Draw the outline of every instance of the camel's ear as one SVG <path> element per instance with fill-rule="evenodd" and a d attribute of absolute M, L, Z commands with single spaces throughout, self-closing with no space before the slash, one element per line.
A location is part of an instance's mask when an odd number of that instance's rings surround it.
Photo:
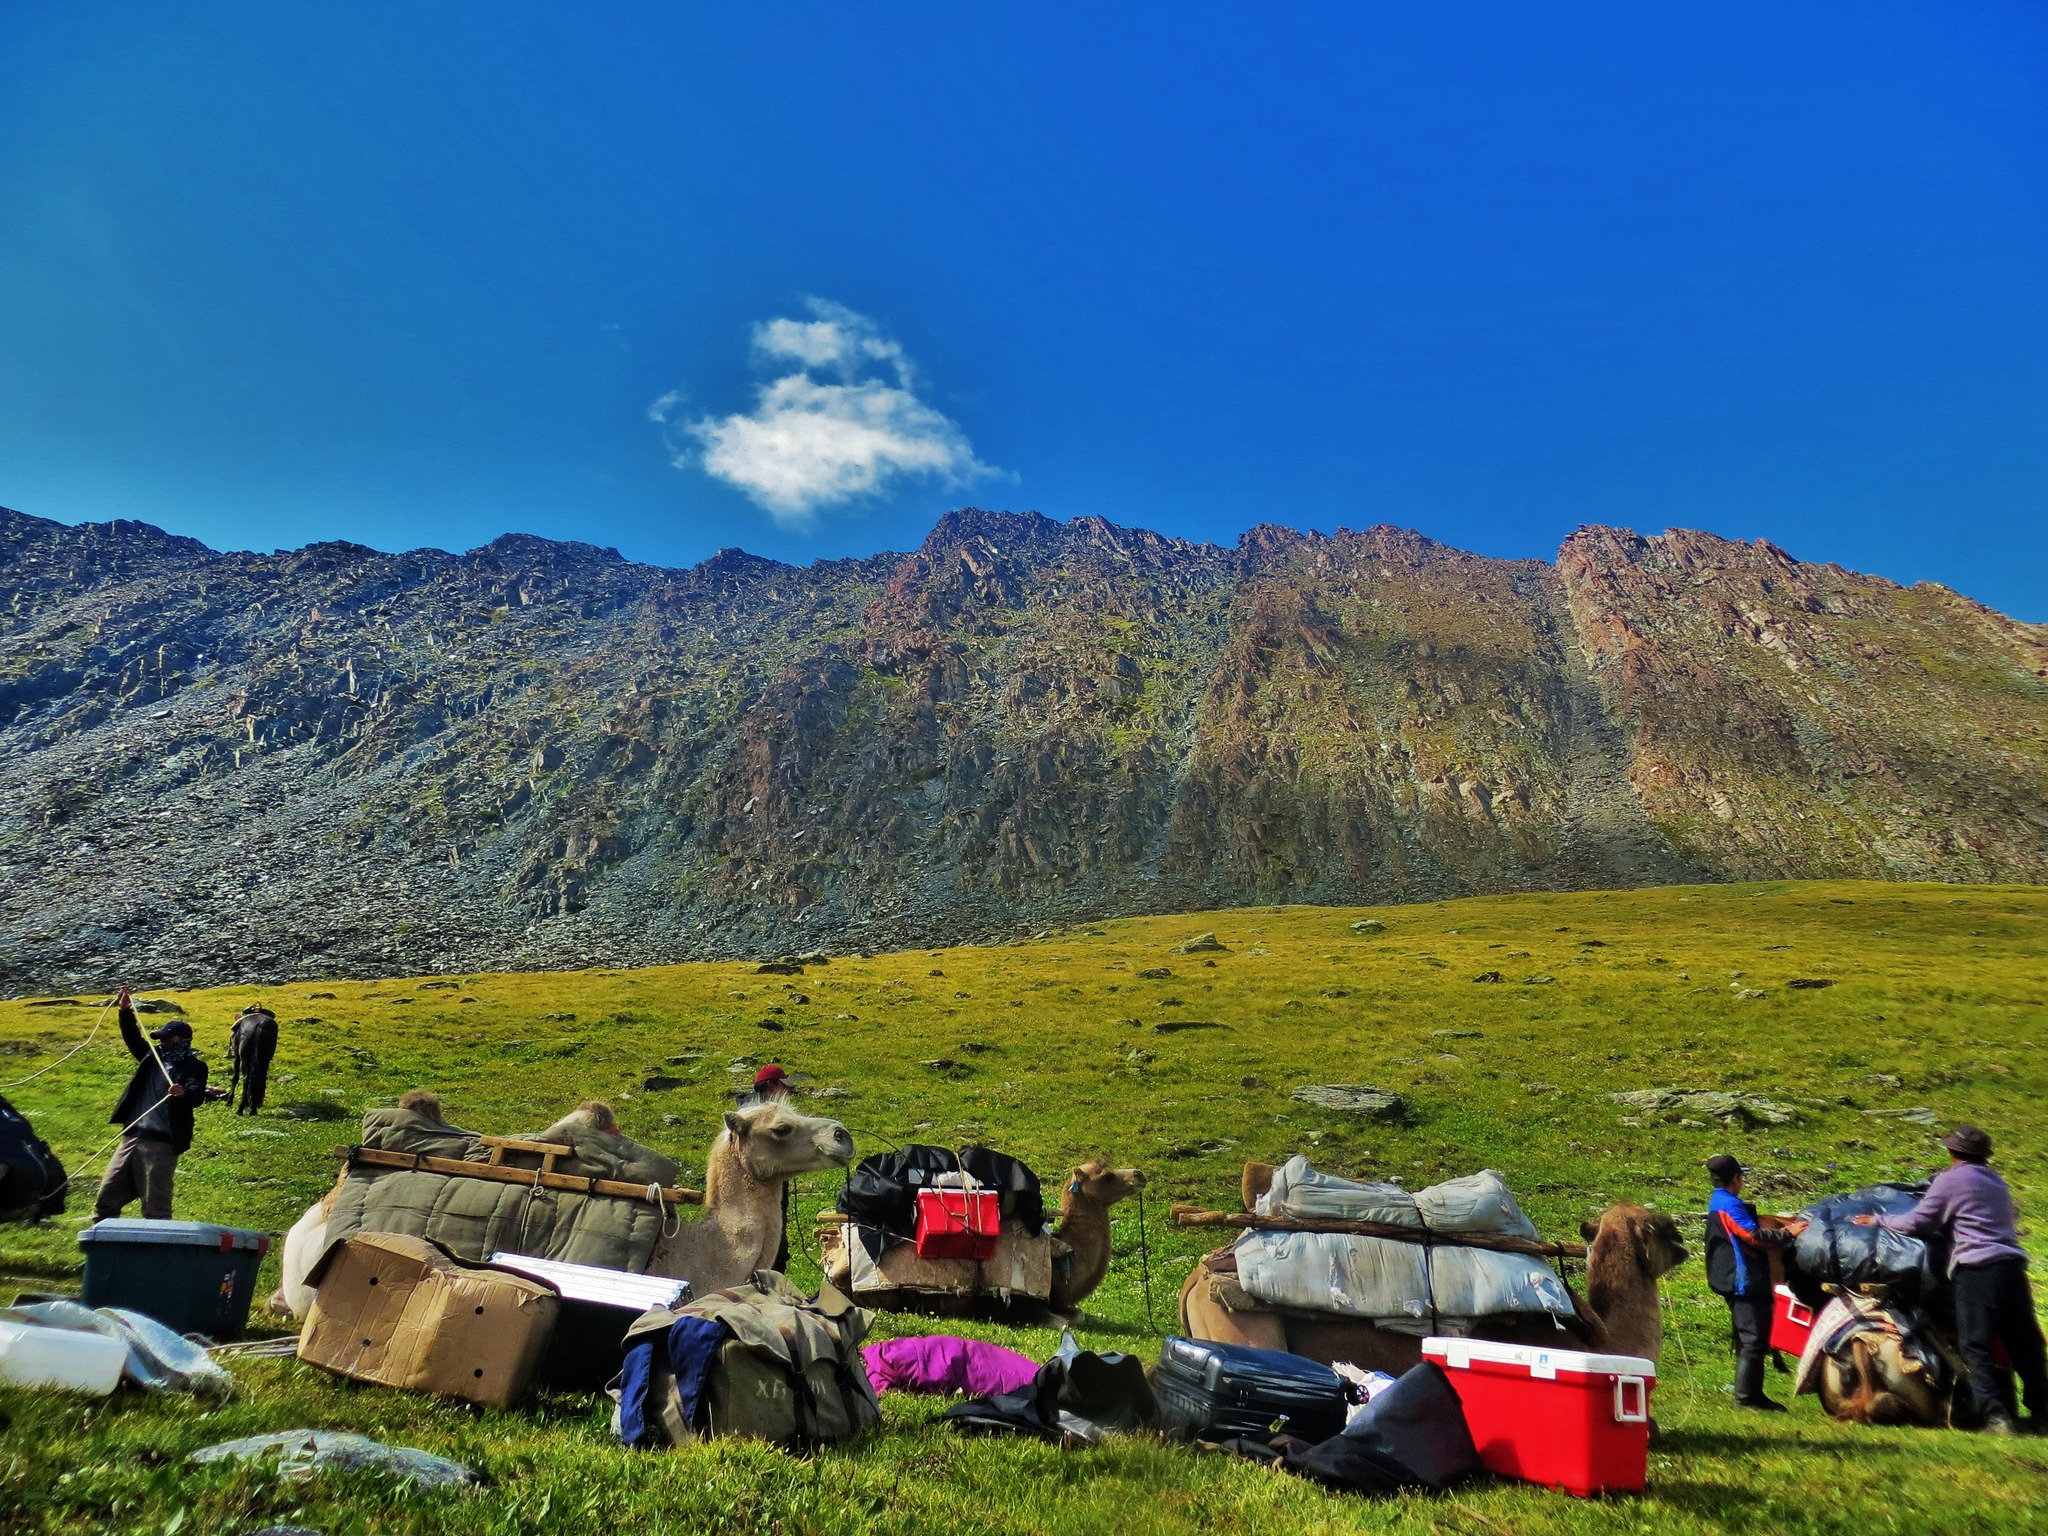
<path fill-rule="evenodd" d="M 1642 1217 L 1631 1222 L 1631 1232 L 1639 1270 L 1645 1279 L 1654 1282 L 1657 1277 L 1651 1250 L 1655 1236 L 1654 1218 Z"/>
<path fill-rule="evenodd" d="M 728 1111 L 724 1116 L 725 1128 L 735 1141 L 744 1140 L 747 1129 L 747 1123 L 744 1118 L 733 1112 Z"/>
<path fill-rule="evenodd" d="M 1596 1239 L 1599 1231 L 1599 1224 L 1597 1220 L 1588 1218 L 1582 1221 L 1580 1229 L 1582 1238 L 1589 1243 Z"/>

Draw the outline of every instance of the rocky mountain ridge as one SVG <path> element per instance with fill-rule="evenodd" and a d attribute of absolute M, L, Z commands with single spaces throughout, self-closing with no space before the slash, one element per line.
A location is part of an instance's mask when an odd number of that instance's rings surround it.
<path fill-rule="evenodd" d="M 642 566 L 592 546 L 511 535 L 463 555 L 329 543 L 268 555 L 218 552 L 138 522 L 69 526 L 0 510 L 0 989 L 105 984 L 634 964 L 810 948 L 865 948 L 1006 934 L 1055 921 L 1246 903 L 1396 901 L 1487 891 L 1789 876 L 2048 881 L 2048 635 L 1934 585 L 1910 587 L 1699 533 L 1580 529 L 1551 564 L 1472 556 L 1392 526 L 1314 536 L 1265 525 L 1225 550 L 1106 523 L 964 509 L 945 516 L 918 550 L 795 568 L 730 549 L 686 571 Z"/>

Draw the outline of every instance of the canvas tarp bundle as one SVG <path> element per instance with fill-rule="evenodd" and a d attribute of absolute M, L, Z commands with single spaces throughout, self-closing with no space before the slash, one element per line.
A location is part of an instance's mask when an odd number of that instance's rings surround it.
<path fill-rule="evenodd" d="M 1545 1314 L 1568 1320 L 1576 1315 L 1570 1294 L 1555 1274 L 1537 1257 L 1465 1247 L 1332 1233 L 1247 1230 L 1235 1245 L 1239 1284 L 1252 1298 L 1269 1305 L 1367 1318 L 1390 1330 L 1419 1334 L 1462 1331 L 1471 1319 L 1502 1314 Z M 1412 1193 L 1391 1184 L 1360 1184 L 1317 1172 L 1298 1155 L 1279 1170 L 1261 1204 L 1265 1214 L 1302 1219 L 1379 1221 L 1448 1236 L 1479 1232 L 1534 1237 L 1535 1230 L 1497 1173 L 1486 1171 Z"/>
<path fill-rule="evenodd" d="M 392 1233 L 429 1239 L 474 1263 L 496 1252 L 507 1252 L 637 1273 L 645 1272 L 669 1214 L 662 1200 L 585 1194 L 420 1171 L 357 1168 L 343 1182 L 327 1226 L 330 1244 L 365 1232 Z M 483 1161 L 476 1136 L 416 1111 L 378 1108 L 364 1115 L 364 1145 L 400 1153 Z M 675 1182 L 675 1163 L 625 1138 L 600 1134 L 575 1136 L 572 1157 L 557 1161 L 557 1170 L 581 1177 L 617 1178 L 666 1186 Z"/>
<path fill-rule="evenodd" d="M 1362 1317 L 1390 1330 L 1416 1334 L 1459 1333 L 1473 1318 L 1525 1312 L 1572 1320 L 1576 1313 L 1566 1287 L 1540 1259 L 1522 1254 L 1338 1234 L 1249 1230 L 1239 1240 L 1235 1249 L 1240 1287 L 1253 1298 L 1268 1305 Z"/>
<path fill-rule="evenodd" d="M 1261 1214 L 1295 1219 L 1371 1221 L 1444 1233 L 1489 1233 L 1534 1237 L 1537 1230 L 1516 1203 L 1500 1174 L 1487 1170 L 1411 1192 L 1394 1183 L 1360 1183 L 1318 1171 L 1302 1156 L 1294 1156 L 1276 1172 L 1259 1208 Z"/>

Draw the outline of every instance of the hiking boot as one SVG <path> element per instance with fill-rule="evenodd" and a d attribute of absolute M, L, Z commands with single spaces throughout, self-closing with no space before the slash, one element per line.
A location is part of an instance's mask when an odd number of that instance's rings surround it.
<path fill-rule="evenodd" d="M 2009 1415 L 1998 1413 L 1987 1417 L 1981 1427 L 1981 1432 L 1991 1436 L 2008 1437 L 2017 1435 L 2019 1431 L 2016 1421 Z"/>
<path fill-rule="evenodd" d="M 1761 1397 L 1754 1399 L 1736 1399 L 1736 1406 L 1748 1410 L 1778 1413 L 1788 1412 L 1786 1405 L 1765 1397 Z"/>

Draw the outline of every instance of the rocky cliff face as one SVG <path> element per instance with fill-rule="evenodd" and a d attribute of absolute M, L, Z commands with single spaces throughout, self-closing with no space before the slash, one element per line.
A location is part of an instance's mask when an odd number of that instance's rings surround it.
<path fill-rule="evenodd" d="M 510 535 L 464 556 L 329 544 L 268 556 L 219 553 L 136 522 L 72 528 L 0 510 L 0 983 L 12 988 L 623 963 L 994 935 L 1063 918 L 1252 902 L 1402 900 L 1476 891 L 1781 875 L 2048 880 L 2048 636 L 1935 587 L 1909 588 L 1701 534 L 1581 530 L 1551 566 L 1474 557 L 1390 527 L 1323 537 L 1263 526 L 1228 551 L 1114 526 L 967 510 L 945 517 L 918 552 L 792 568 L 729 550 L 686 572 L 631 565 L 612 551 Z"/>

